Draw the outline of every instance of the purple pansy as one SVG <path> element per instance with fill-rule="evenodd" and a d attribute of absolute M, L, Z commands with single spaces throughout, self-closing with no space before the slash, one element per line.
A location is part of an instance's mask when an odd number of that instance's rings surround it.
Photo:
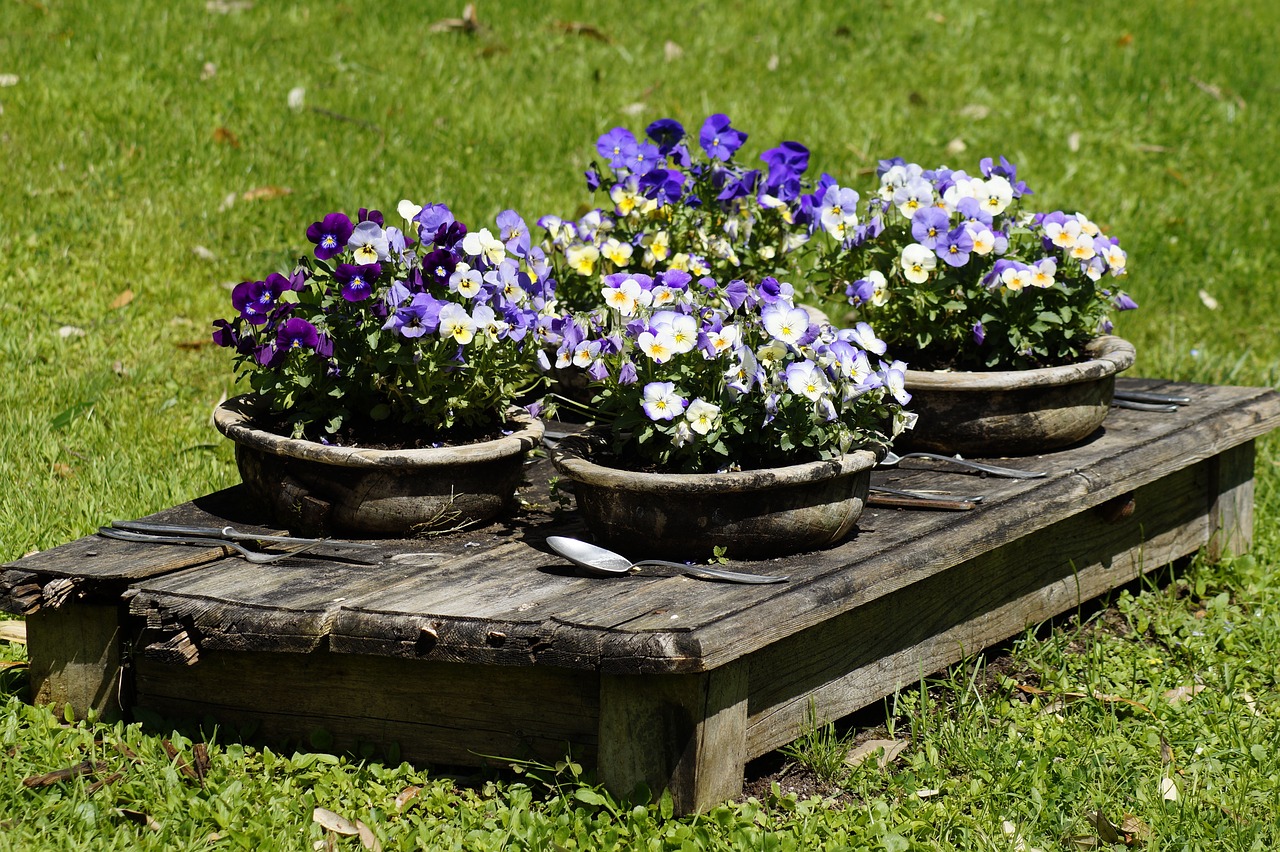
<path fill-rule="evenodd" d="M 346 246 L 354 230 L 353 224 L 344 213 L 329 213 L 321 220 L 310 225 L 306 232 L 307 239 L 315 244 L 314 255 L 319 260 L 327 260 L 340 253 Z"/>
<path fill-rule="evenodd" d="M 628 168 L 635 153 L 637 142 L 633 134 L 624 127 L 616 127 L 602 135 L 598 140 L 596 148 L 599 154 L 607 159 L 610 167 L 617 172 Z"/>
<path fill-rule="evenodd" d="M 652 122 L 646 129 L 646 135 L 658 145 L 660 151 L 664 156 L 672 151 L 682 140 L 685 134 L 683 126 L 677 121 L 669 117 Z"/>
<path fill-rule="evenodd" d="M 276 346 L 279 351 L 286 351 L 297 347 L 310 350 L 314 350 L 319 342 L 319 332 L 313 324 L 301 318 L 293 317 L 281 324 L 277 333 Z"/>
<path fill-rule="evenodd" d="M 701 129 L 699 139 L 701 146 L 709 158 L 725 161 L 731 159 L 733 155 L 745 142 L 747 135 L 731 126 L 730 120 L 726 115 L 717 113 L 708 117 Z"/>
<path fill-rule="evenodd" d="M 344 299 L 349 302 L 359 302 L 368 298 L 372 293 L 373 284 L 381 274 L 382 269 L 380 264 L 375 263 L 361 265 L 353 264 L 339 264 L 334 274 L 336 279 L 341 285 L 341 293 Z"/>

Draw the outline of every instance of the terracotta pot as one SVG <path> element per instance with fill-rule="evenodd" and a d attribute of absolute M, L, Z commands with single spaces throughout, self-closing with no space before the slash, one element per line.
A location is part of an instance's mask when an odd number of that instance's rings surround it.
<path fill-rule="evenodd" d="M 552 456 L 557 468 L 573 482 L 578 507 L 598 543 L 636 558 L 665 557 L 682 560 L 701 559 L 711 555 L 715 547 L 724 547 L 730 556 L 746 559 L 808 551 L 837 543 L 851 531 L 865 506 L 875 454 L 867 450 L 854 451 L 838 459 L 776 468 L 712 474 L 667 474 L 634 472 L 595 463 L 591 440 L 577 437 L 564 440 Z"/>
<path fill-rule="evenodd" d="M 907 409 L 919 415 L 915 428 L 898 436 L 895 447 L 974 456 L 1028 455 L 1064 447 L 1087 438 L 1100 427 L 1110 408 L 1116 374 L 1132 366 L 1136 353 L 1131 343 L 1114 336 L 1101 336 L 1085 348 L 1090 360 L 1070 365 L 1022 371 L 969 372 L 907 370 L 906 387 L 913 397 Z"/>
<path fill-rule="evenodd" d="M 540 442 L 544 425 L 518 408 L 509 413 L 515 432 L 494 440 L 451 447 L 402 450 L 384 450 L 332 446 L 288 437 L 256 427 L 254 399 L 251 395 L 228 400 L 214 411 L 214 424 L 235 443 L 237 464 L 249 492 L 280 525 L 309 534 L 339 532 L 372 536 L 396 536 L 472 525 L 492 519 L 506 507 L 520 481 L 526 452 Z"/>

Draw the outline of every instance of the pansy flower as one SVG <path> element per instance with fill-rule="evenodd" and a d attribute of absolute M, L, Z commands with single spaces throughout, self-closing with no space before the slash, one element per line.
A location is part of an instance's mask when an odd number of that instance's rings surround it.
<path fill-rule="evenodd" d="M 315 244 L 314 255 L 319 260 L 328 260 L 343 251 L 354 231 L 354 227 L 347 215 L 340 213 L 330 213 L 320 221 L 314 223 L 307 228 L 306 235 L 308 240 Z"/>

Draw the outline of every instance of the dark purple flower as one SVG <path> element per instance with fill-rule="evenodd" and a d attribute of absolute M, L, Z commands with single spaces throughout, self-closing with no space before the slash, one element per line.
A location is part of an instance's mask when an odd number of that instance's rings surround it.
<path fill-rule="evenodd" d="M 226 319 L 216 319 L 213 324 L 214 330 L 212 334 L 212 339 L 215 344 L 221 347 L 236 347 L 240 339 L 233 326 Z"/>
<path fill-rule="evenodd" d="M 725 181 L 721 190 L 717 196 L 717 200 L 725 202 L 754 195 L 761 175 L 760 170 L 749 170 L 740 176 Z"/>
<path fill-rule="evenodd" d="M 354 302 L 363 301 L 371 295 L 373 284 L 380 275 L 382 270 L 380 264 L 373 263 L 364 265 L 346 264 L 339 264 L 335 272 L 335 279 L 342 284 L 341 293 L 345 301 Z"/>
<path fill-rule="evenodd" d="M 468 232 L 466 225 L 461 222 L 453 221 L 440 227 L 434 236 L 433 241 L 438 248 L 452 249 L 464 239 Z"/>
<path fill-rule="evenodd" d="M 455 220 L 450 210 L 444 204 L 431 204 L 424 207 L 412 220 L 419 225 L 419 237 L 425 243 L 432 242 L 441 228 L 453 224 Z"/>
<path fill-rule="evenodd" d="M 598 171 L 593 167 L 585 170 L 584 175 L 588 190 L 594 192 L 599 188 L 601 180 Z"/>
<path fill-rule="evenodd" d="M 973 324 L 972 329 L 972 335 L 975 345 L 982 346 L 985 340 L 985 330 L 982 322 L 978 321 Z"/>
<path fill-rule="evenodd" d="M 657 201 L 660 208 L 678 202 L 683 194 L 685 177 L 684 173 L 677 170 L 655 169 L 642 176 L 639 185 L 642 194 L 647 198 Z"/>
<path fill-rule="evenodd" d="M 683 127 L 678 121 L 670 118 L 665 118 L 654 121 L 646 129 L 646 135 L 657 145 L 664 156 L 670 152 L 680 143 L 685 134 Z"/>
<path fill-rule="evenodd" d="M 603 157 L 608 159 L 610 168 L 617 171 L 629 168 L 635 153 L 637 142 L 632 133 L 624 127 L 616 127 L 599 137 L 597 144 L 597 152 Z"/>
<path fill-rule="evenodd" d="M 344 249 L 354 230 L 353 224 L 344 213 L 330 213 L 321 221 L 316 222 L 309 226 L 306 233 L 308 240 L 317 245 L 314 251 L 315 257 L 320 260 L 327 260 L 338 254 Z"/>
<path fill-rule="evenodd" d="M 772 170 L 781 168 L 795 175 L 803 174 L 807 169 L 810 153 L 806 146 L 794 141 L 784 141 L 778 146 L 764 152 L 760 157 Z"/>
<path fill-rule="evenodd" d="M 701 129 L 699 140 L 702 147 L 709 158 L 728 161 L 745 142 L 747 134 L 732 128 L 728 117 L 723 114 L 713 114 L 707 118 Z"/>
<path fill-rule="evenodd" d="M 264 281 L 245 281 L 237 285 L 232 291 L 232 299 L 233 305 L 245 321 L 252 325 L 261 325 L 267 322 L 269 313 L 276 303 L 277 293 Z"/>
<path fill-rule="evenodd" d="M 371 222 L 375 224 L 379 227 L 384 227 L 384 217 L 380 210 L 370 210 L 366 208 L 360 208 L 358 211 L 358 222 Z"/>
<path fill-rule="evenodd" d="M 314 350 L 319 342 L 319 333 L 315 326 L 309 322 L 300 318 L 295 317 L 287 320 L 281 325 L 277 333 L 276 348 L 280 351 L 288 351 L 295 347 L 299 347 L 310 350 Z"/>
<path fill-rule="evenodd" d="M 428 280 L 439 286 L 447 286 L 450 277 L 456 268 L 457 262 L 455 255 L 451 251 L 437 248 L 424 256 L 422 260 L 422 271 Z"/>
<path fill-rule="evenodd" d="M 790 296 L 791 289 L 789 285 L 785 285 L 773 277 L 769 276 L 761 280 L 757 288 L 757 293 L 761 302 L 768 304 L 773 304 L 781 298 Z"/>

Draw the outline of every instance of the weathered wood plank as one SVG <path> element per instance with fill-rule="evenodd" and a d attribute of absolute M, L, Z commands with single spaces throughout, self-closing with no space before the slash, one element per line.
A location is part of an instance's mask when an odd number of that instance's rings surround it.
<path fill-rule="evenodd" d="M 37 703 L 51 705 L 59 712 L 69 705 L 77 719 L 84 719 L 91 710 L 106 722 L 121 718 L 122 654 L 123 635 L 118 604 L 105 605 L 80 603 L 63 609 L 44 609 L 27 616 L 27 637 L 29 661 L 29 676 L 33 698 Z"/>
<path fill-rule="evenodd" d="M 386 562 L 375 567 L 318 560 L 289 560 L 260 566 L 233 557 L 202 569 L 166 575 L 129 590 L 129 614 L 143 618 L 148 629 L 165 632 L 187 629 L 198 648 L 308 652 L 324 646 L 331 624 L 347 596 L 412 576 L 421 570 L 417 565 Z"/>
<path fill-rule="evenodd" d="M 1253 529 L 1255 442 L 1249 441 L 1222 453 L 1210 460 L 1209 474 L 1211 481 L 1212 504 L 1210 508 L 1210 521 L 1212 532 L 1207 547 L 1207 557 L 1216 561 L 1230 554 L 1240 555 L 1248 551 L 1252 546 Z"/>
<path fill-rule="evenodd" d="M 839 718 L 982 649 L 1202 547 L 1210 536 L 1207 462 L 1135 491 L 1133 515 L 1109 521 L 1098 509 L 1082 513 L 1035 532 L 955 568 L 864 603 L 855 610 L 781 640 L 747 658 L 751 685 L 747 753 L 754 757 L 795 738 L 804 726 L 811 697 L 821 718 Z"/>
<path fill-rule="evenodd" d="M 353 749 L 359 743 L 398 744 L 403 758 L 417 762 L 478 766 L 487 757 L 557 760 L 564 757 L 572 745 L 576 755 L 589 762 L 595 759 L 599 705 L 599 680 L 590 674 L 547 667 L 491 667 L 369 657 L 320 651 L 308 654 L 279 654 L 221 651 L 204 654 L 194 666 L 168 665 L 141 658 L 136 664 L 136 705 L 170 717 L 213 718 L 228 726 L 256 726 L 258 734 L 269 739 L 307 743 L 317 729 L 332 734 L 336 749 Z"/>
<path fill-rule="evenodd" d="M 643 781 L 654 795 L 669 789 L 676 811 L 683 814 L 709 808 L 741 794 L 745 758 L 744 749 L 747 714 L 747 675 L 744 665 L 730 665 L 710 673 L 679 675 L 605 675 L 600 678 L 599 771 L 602 782 L 617 795 L 628 795 Z"/>

